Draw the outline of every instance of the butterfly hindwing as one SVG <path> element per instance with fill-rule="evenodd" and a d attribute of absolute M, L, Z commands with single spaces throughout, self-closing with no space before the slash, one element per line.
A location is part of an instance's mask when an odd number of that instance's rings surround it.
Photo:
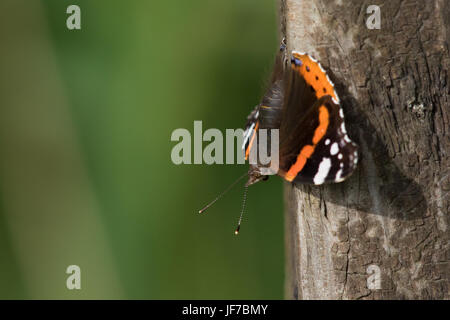
<path fill-rule="evenodd" d="M 348 138 L 343 120 L 340 116 L 340 106 L 334 103 L 331 96 L 324 96 L 318 100 L 299 121 L 297 128 L 292 131 L 292 135 L 298 139 L 287 140 L 288 145 L 280 144 L 280 159 L 286 159 L 280 164 L 281 174 L 286 180 L 301 183 L 306 183 L 318 185 L 327 182 L 338 182 L 342 181 L 351 174 L 356 166 L 358 157 L 356 145 Z"/>
<path fill-rule="evenodd" d="M 282 122 L 280 126 L 280 170 L 279 174 L 287 180 L 300 183 L 321 184 L 325 182 L 340 182 L 352 173 L 357 164 L 357 147 L 349 138 L 346 132 L 343 112 L 333 84 L 320 64 L 314 59 L 308 55 L 294 52 L 291 59 L 291 68 L 286 73 L 286 86 Z"/>

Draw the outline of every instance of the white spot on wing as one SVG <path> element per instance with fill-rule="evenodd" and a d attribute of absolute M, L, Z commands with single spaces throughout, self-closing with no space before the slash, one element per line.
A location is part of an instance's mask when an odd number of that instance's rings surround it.
<path fill-rule="evenodd" d="M 343 110 L 341 107 L 339 110 L 339 114 L 342 119 L 344 118 L 344 115 Z"/>
<path fill-rule="evenodd" d="M 244 149 L 247 142 L 250 136 L 253 131 L 253 129 L 255 125 L 255 123 L 252 123 L 250 127 L 246 130 L 244 134 L 244 138 L 242 146 L 242 149 Z"/>
<path fill-rule="evenodd" d="M 343 176 L 342 178 L 343 169 L 339 169 L 341 170 L 338 170 L 337 175 L 336 173 L 335 180 L 336 182 L 340 182 L 344 180 Z"/>
<path fill-rule="evenodd" d="M 326 139 L 325 141 L 325 145 L 329 145 L 330 143 L 330 139 Z"/>
<path fill-rule="evenodd" d="M 304 52 L 296 51 L 292 51 L 292 54 L 305 55 L 307 54 Z"/>
<path fill-rule="evenodd" d="M 327 73 L 326 76 L 326 77 L 328 81 L 332 86 L 334 89 L 334 84 L 330 79 Z"/>
<path fill-rule="evenodd" d="M 248 139 L 255 125 L 255 123 L 252 123 L 250 127 L 246 130 L 245 135 L 245 139 Z"/>
<path fill-rule="evenodd" d="M 331 155 L 335 155 L 339 152 L 339 148 L 337 143 L 335 143 L 337 142 L 333 143 L 330 149 L 330 153 Z"/>
<path fill-rule="evenodd" d="M 313 182 L 314 180 L 314 184 L 318 185 L 323 184 L 330 170 L 331 166 L 331 159 L 329 158 L 323 158 L 323 159 L 319 165 L 318 170 L 318 171 L 314 177 Z"/>
<path fill-rule="evenodd" d="M 341 160 L 343 157 L 344 156 L 340 153 L 338 156 L 338 160 L 339 158 Z"/>
<path fill-rule="evenodd" d="M 332 97 L 333 102 L 336 104 L 340 104 L 340 100 L 338 96 L 338 95 L 335 90 L 333 90 L 334 92 L 335 97 Z"/>
<path fill-rule="evenodd" d="M 319 62 L 318 65 L 319 67 L 323 73 L 327 73 L 326 72 L 323 68 Z"/>

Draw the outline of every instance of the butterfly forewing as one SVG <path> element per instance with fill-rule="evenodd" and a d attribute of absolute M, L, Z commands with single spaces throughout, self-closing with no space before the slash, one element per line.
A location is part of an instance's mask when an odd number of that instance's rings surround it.
<path fill-rule="evenodd" d="M 341 182 L 352 173 L 356 167 L 358 159 L 357 147 L 350 139 L 347 134 L 344 121 L 344 115 L 334 85 L 321 65 L 312 57 L 303 53 L 293 52 L 289 63 L 285 64 L 284 54 L 282 50 L 277 57 L 270 84 L 261 102 L 248 118 L 244 144 L 247 155 L 251 148 L 257 148 L 260 143 L 259 138 L 257 144 L 253 144 L 253 139 L 258 136 L 259 129 L 279 129 L 279 170 L 278 174 L 288 181 L 293 182 L 318 185 L 328 182 Z M 252 166 L 249 175 L 259 175 L 258 171 Z"/>

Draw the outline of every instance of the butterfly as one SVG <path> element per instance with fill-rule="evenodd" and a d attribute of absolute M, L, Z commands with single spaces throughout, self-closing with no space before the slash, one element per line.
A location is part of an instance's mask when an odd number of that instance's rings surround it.
<path fill-rule="evenodd" d="M 277 142 L 276 172 L 267 173 L 268 167 L 272 167 L 272 163 L 263 164 L 257 156 L 255 161 L 250 161 L 250 166 L 248 172 L 242 176 L 199 212 L 203 212 L 219 199 L 240 180 L 247 175 L 249 179 L 245 185 L 244 196 L 241 212 L 235 234 L 239 233 L 247 196 L 247 191 L 249 186 L 262 180 L 267 180 L 270 174 L 275 173 L 287 181 L 293 183 L 319 185 L 326 183 L 335 183 L 342 182 L 352 174 L 357 167 L 358 159 L 358 147 L 349 137 L 346 130 L 343 111 L 333 83 L 320 63 L 310 55 L 302 52 L 293 51 L 287 56 L 285 40 L 283 41 L 276 59 L 269 85 L 259 104 L 254 108 L 247 118 L 243 138 L 242 148 L 244 152 L 246 161 L 252 159 L 251 155 L 258 155 L 260 147 L 271 149 L 272 143 Z M 275 130 L 279 132 L 277 136 L 267 135 L 268 131 Z M 265 139 L 260 136 L 260 132 L 266 131 Z"/>
<path fill-rule="evenodd" d="M 245 128 L 243 145 L 246 161 L 253 150 L 260 147 L 261 143 L 254 143 L 261 129 L 279 129 L 278 175 L 290 182 L 305 184 L 320 185 L 324 183 L 335 183 L 343 181 L 352 174 L 358 164 L 358 147 L 349 137 L 346 130 L 343 111 L 333 83 L 319 62 L 308 54 L 294 51 L 287 58 L 285 53 L 286 47 L 283 43 L 276 60 L 270 84 L 261 101 L 248 116 Z M 268 178 L 261 169 L 265 167 L 256 163 L 249 166 L 247 186 Z"/>

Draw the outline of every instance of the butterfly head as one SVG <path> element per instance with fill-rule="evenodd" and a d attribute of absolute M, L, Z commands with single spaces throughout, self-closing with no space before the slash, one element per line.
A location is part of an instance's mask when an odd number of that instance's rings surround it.
<path fill-rule="evenodd" d="M 248 180 L 246 184 L 246 186 L 249 186 L 256 183 L 260 181 L 265 181 L 270 177 L 267 175 L 263 175 L 259 167 L 251 164 L 248 173 Z"/>

